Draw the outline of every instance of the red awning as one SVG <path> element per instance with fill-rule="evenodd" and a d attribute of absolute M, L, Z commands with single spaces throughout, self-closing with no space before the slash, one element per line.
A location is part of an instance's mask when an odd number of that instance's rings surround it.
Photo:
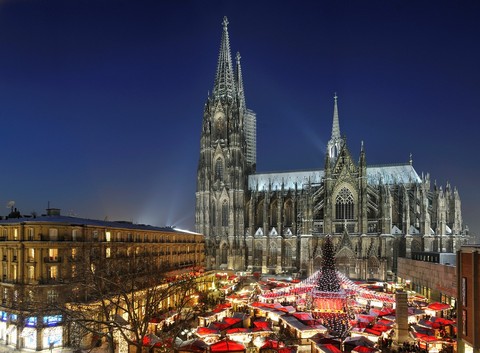
<path fill-rule="evenodd" d="M 379 331 L 371 328 L 365 328 L 363 332 L 364 332 L 377 336 L 379 336 L 383 333 Z"/>
<path fill-rule="evenodd" d="M 360 353 L 372 353 L 378 351 L 376 348 L 363 346 L 359 345 L 360 346 L 356 346 L 352 351 L 352 352 L 354 351 Z"/>
<path fill-rule="evenodd" d="M 197 327 L 197 329 L 196 333 L 199 335 L 203 336 L 219 334 L 219 331 L 217 330 L 205 327 Z"/>
<path fill-rule="evenodd" d="M 332 344 L 321 344 L 317 346 L 322 352 L 327 353 L 341 353 L 341 350 L 334 345 Z"/>
<path fill-rule="evenodd" d="M 246 350 L 244 345 L 228 339 L 226 339 L 215 343 L 210 346 L 210 351 L 213 352 L 239 352 L 244 351 Z"/>
<path fill-rule="evenodd" d="M 270 324 L 266 321 L 255 321 L 254 320 L 253 325 L 258 328 L 263 328 L 268 329 L 270 328 Z"/>
<path fill-rule="evenodd" d="M 232 328 L 234 329 L 230 329 L 226 331 L 226 334 L 243 333 L 247 333 L 250 332 L 250 329 L 246 328 Z"/>
<path fill-rule="evenodd" d="M 262 345 L 261 349 L 271 348 L 272 349 L 277 349 L 281 347 L 283 347 L 283 343 L 281 344 L 276 340 L 267 340 L 263 346 Z"/>
<path fill-rule="evenodd" d="M 428 305 L 427 308 L 431 310 L 438 311 L 442 310 L 451 309 L 451 306 L 447 304 L 438 302 L 435 302 Z"/>

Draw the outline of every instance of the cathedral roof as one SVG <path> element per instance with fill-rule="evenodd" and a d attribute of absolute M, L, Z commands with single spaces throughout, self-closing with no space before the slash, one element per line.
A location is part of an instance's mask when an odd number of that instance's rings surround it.
<path fill-rule="evenodd" d="M 268 190 L 271 184 L 271 190 L 282 190 L 282 184 L 284 189 L 302 189 L 310 184 L 320 184 L 324 176 L 324 170 L 308 170 L 304 171 L 290 171 L 284 172 L 255 174 L 248 177 L 248 186 L 249 190 L 256 190 L 261 191 Z M 420 183 L 421 179 L 411 164 L 405 164 L 383 165 L 367 167 L 367 176 L 368 184 L 372 185 L 387 184 L 403 184 Z"/>
<path fill-rule="evenodd" d="M 421 179 L 411 164 L 407 163 L 408 164 L 401 164 L 385 165 L 373 166 L 367 167 L 367 175 L 368 183 L 373 185 L 384 184 L 401 184 L 420 183 Z"/>

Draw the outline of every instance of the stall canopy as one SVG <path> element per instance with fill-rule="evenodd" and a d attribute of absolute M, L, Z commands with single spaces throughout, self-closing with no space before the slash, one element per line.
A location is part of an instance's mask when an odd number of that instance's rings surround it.
<path fill-rule="evenodd" d="M 219 330 L 205 327 L 197 327 L 197 329 L 196 333 L 201 336 L 216 335 L 217 335 L 220 333 Z"/>
<path fill-rule="evenodd" d="M 344 341 L 343 343 L 345 347 L 349 346 L 352 349 L 356 347 L 357 346 L 361 346 L 374 347 L 375 343 L 367 338 L 363 336 L 357 336 L 353 337 L 347 337 Z"/>
<path fill-rule="evenodd" d="M 363 346 L 359 345 L 360 346 L 356 346 L 352 351 L 354 353 L 371 353 L 378 352 L 378 350 L 376 348 Z"/>
<path fill-rule="evenodd" d="M 210 351 L 213 352 L 245 352 L 246 349 L 244 345 L 229 339 L 225 339 L 211 345 L 210 347 Z"/>
<path fill-rule="evenodd" d="M 207 350 L 208 346 L 203 340 L 199 339 L 192 339 L 194 340 L 185 341 L 181 343 L 178 347 L 181 351 L 185 351 L 197 353 L 198 352 L 204 352 Z"/>
<path fill-rule="evenodd" d="M 428 305 L 427 308 L 428 309 L 435 311 L 439 311 L 449 309 L 451 309 L 451 306 L 447 304 L 438 302 L 435 302 Z"/>
<path fill-rule="evenodd" d="M 341 350 L 334 345 L 332 344 L 321 344 L 317 346 L 319 350 L 320 350 L 325 353 L 341 353 Z"/>

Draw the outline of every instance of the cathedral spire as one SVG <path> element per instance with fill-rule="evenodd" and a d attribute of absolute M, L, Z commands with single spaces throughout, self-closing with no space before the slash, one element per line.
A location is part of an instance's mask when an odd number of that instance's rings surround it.
<path fill-rule="evenodd" d="M 242 75 L 241 64 L 240 62 L 241 56 L 239 52 L 237 52 L 236 57 L 236 77 L 237 89 L 239 101 L 240 108 L 242 112 L 246 112 L 246 104 L 244 91 L 243 84 L 243 79 Z"/>
<path fill-rule="evenodd" d="M 334 163 L 340 152 L 342 145 L 343 147 L 344 141 L 340 134 L 339 120 L 338 107 L 337 101 L 338 97 L 335 92 L 334 99 L 334 108 L 332 128 L 332 134 L 330 139 L 327 145 L 327 153 L 329 154 L 331 162 Z"/>
<path fill-rule="evenodd" d="M 224 17 L 223 22 L 223 29 L 216 74 L 214 86 L 213 93 L 215 97 L 222 97 L 226 96 L 231 98 L 235 98 L 235 82 L 233 74 L 233 69 L 231 56 L 229 39 L 228 30 L 228 21 L 227 17 Z"/>
<path fill-rule="evenodd" d="M 334 99 L 334 110 L 333 117 L 332 130 L 331 139 L 334 140 L 339 139 L 341 138 L 340 131 L 339 121 L 338 110 L 338 106 L 337 101 L 338 97 L 336 93 L 335 92 Z"/>

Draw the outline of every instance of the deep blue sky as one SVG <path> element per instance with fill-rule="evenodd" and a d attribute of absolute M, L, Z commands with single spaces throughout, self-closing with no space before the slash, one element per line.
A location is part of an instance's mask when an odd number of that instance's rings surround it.
<path fill-rule="evenodd" d="M 266 1 L 12 0 L 2 0 L 0 6 L 0 143 L 2 151 L 0 181 L 0 206 L 12 200 L 23 213 L 42 212 L 48 206 L 62 208 L 62 213 L 98 219 L 125 220 L 156 225 L 175 225 L 193 230 L 196 174 L 203 108 L 208 92 L 212 90 L 224 15 L 228 16 L 232 55 L 241 51 L 247 106 L 257 112 L 258 172 L 323 168 L 325 145 L 330 135 L 334 92 L 338 92 L 341 132 L 347 136 L 351 152 L 357 159 L 361 141 L 365 143 L 368 164 L 408 162 L 410 152 L 417 172 L 431 173 L 432 180 L 443 186 L 448 182 L 458 187 L 462 200 L 464 221 L 474 233 L 480 232 L 479 201 L 480 142 L 478 119 L 480 115 L 480 2 L 476 1 Z M 0 215 L 7 215 L 8 209 L 1 206 Z"/>

